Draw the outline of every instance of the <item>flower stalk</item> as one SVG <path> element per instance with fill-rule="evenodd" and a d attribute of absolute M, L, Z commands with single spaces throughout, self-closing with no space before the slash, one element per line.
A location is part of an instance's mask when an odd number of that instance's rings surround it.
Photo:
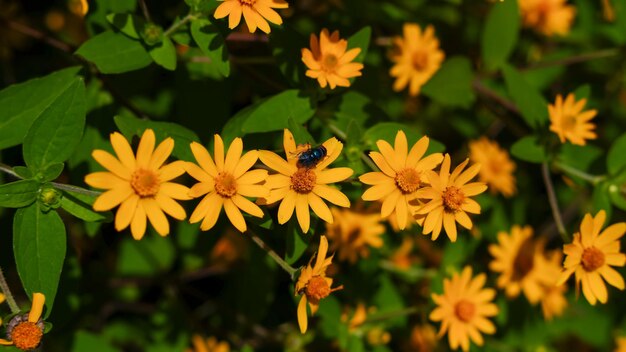
<path fill-rule="evenodd" d="M 558 231 L 563 241 L 567 243 L 571 242 L 571 239 L 566 230 L 561 216 L 556 196 L 552 182 L 550 178 L 550 174 L 549 169 L 547 162 L 543 162 L 542 165 L 542 174 L 546 188 L 549 202 Z"/>
<path fill-rule="evenodd" d="M 556 161 L 553 165 L 558 169 L 571 176 L 577 177 L 582 179 L 590 183 L 594 186 L 603 181 L 607 177 L 604 175 L 592 175 L 572 167 L 565 164 Z"/>
<path fill-rule="evenodd" d="M 15 314 L 20 312 L 19 306 L 17 304 L 10 290 L 3 273 L 2 268 L 0 268 L 0 290 L 2 291 L 11 310 L 12 314 Z"/>
<path fill-rule="evenodd" d="M 288 273 L 292 281 L 295 279 L 295 274 L 297 270 L 291 266 L 285 261 L 270 247 L 259 237 L 252 231 L 248 230 L 249 231 L 244 232 L 264 251 L 284 270 Z"/>

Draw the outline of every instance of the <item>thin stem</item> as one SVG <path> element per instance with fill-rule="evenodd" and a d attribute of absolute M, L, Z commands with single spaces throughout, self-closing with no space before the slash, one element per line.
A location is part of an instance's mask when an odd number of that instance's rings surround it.
<path fill-rule="evenodd" d="M 592 175 L 572 167 L 565 164 L 559 162 L 555 162 L 554 165 L 556 168 L 570 175 L 570 176 L 574 176 L 582 179 L 589 182 L 593 185 L 596 185 L 604 180 L 607 177 L 603 175 Z"/>
<path fill-rule="evenodd" d="M 542 163 L 542 173 L 547 192 L 548 197 L 552 212 L 558 231 L 562 238 L 564 242 L 569 243 L 571 240 L 567 233 L 561 217 L 559 208 L 556 196 L 550 176 L 549 167 L 547 162 Z"/>
<path fill-rule="evenodd" d="M 169 27 L 163 34 L 163 36 L 167 37 L 173 33 L 188 22 L 193 19 L 195 19 L 195 15 L 190 13 L 191 14 L 186 15 L 184 18 L 177 22 L 176 22 Z"/>
<path fill-rule="evenodd" d="M 21 179 L 23 178 L 16 173 L 13 170 L 10 166 L 2 163 L 0 163 L 0 171 L 10 175 L 16 178 Z"/>
<path fill-rule="evenodd" d="M 147 22 L 151 22 L 150 14 L 149 13 L 145 0 L 140 0 L 139 3 L 142 10 L 144 16 L 147 21 Z"/>
<path fill-rule="evenodd" d="M 338 128 L 336 125 L 329 121 L 327 121 L 328 123 L 327 125 L 332 132 L 338 137 L 343 140 L 347 140 L 347 133 Z M 360 157 L 361 157 L 362 161 L 369 166 L 372 170 L 377 171 L 379 170 L 377 166 L 373 162 L 365 153 L 361 153 Z"/>
<path fill-rule="evenodd" d="M 3 273 L 2 268 L 0 268 L 0 289 L 4 294 L 7 302 L 10 308 L 12 313 L 15 314 L 20 312 L 19 306 L 17 304 L 9 288 Z"/>
<path fill-rule="evenodd" d="M 363 324 L 373 323 L 404 316 L 415 314 L 423 310 L 419 307 L 413 306 L 402 309 L 383 313 L 378 314 L 374 314 L 363 322 Z"/>
<path fill-rule="evenodd" d="M 254 233 L 249 230 L 244 233 L 249 235 L 252 240 L 273 259 L 279 266 L 289 274 L 292 281 L 294 280 L 297 269 L 293 268 L 286 262 L 271 248 L 259 237 Z"/>
<path fill-rule="evenodd" d="M 599 59 L 615 56 L 621 53 L 619 48 L 612 48 L 610 49 L 605 49 L 593 52 L 581 54 L 561 59 L 554 60 L 541 62 L 534 64 L 528 66 L 519 70 L 523 71 L 531 70 L 564 65 L 569 65 Z"/>
<path fill-rule="evenodd" d="M 102 194 L 102 192 L 89 190 L 79 187 L 71 185 L 52 182 L 51 184 L 56 188 L 62 190 L 81 194 L 89 196 L 93 196 L 96 197 Z"/>

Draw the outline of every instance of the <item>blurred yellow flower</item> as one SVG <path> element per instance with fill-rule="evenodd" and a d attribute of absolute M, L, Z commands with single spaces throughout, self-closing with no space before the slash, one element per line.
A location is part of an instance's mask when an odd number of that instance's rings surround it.
<path fill-rule="evenodd" d="M 465 351 L 469 351 L 470 339 L 478 346 L 482 346 L 484 342 L 481 332 L 487 334 L 495 334 L 496 327 L 488 318 L 497 315 L 499 311 L 497 306 L 491 302 L 495 298 L 496 290 L 489 288 L 483 288 L 487 278 L 484 273 L 472 278 L 472 268 L 466 265 L 461 274 L 455 272 L 451 279 L 444 279 L 444 291 L 442 295 L 432 294 L 432 299 L 438 305 L 429 315 L 430 320 L 437 322 L 442 322 L 439 333 L 440 337 L 447 332 L 450 348 L 455 349 L 460 347 Z"/>
<path fill-rule="evenodd" d="M 412 237 L 404 237 L 400 246 L 394 252 L 390 257 L 390 261 L 399 269 L 409 269 L 415 260 L 415 257 L 411 255 L 414 247 L 413 241 L 414 241 Z"/>
<path fill-rule="evenodd" d="M 341 261 L 346 260 L 351 263 L 355 263 L 359 257 L 366 258 L 369 256 L 369 247 L 380 248 L 383 244 L 383 240 L 381 236 L 385 231 L 385 227 L 381 224 L 381 218 L 379 214 L 356 212 L 349 209 L 342 209 L 334 208 L 331 209 L 335 222 L 331 224 L 326 223 L 327 235 L 331 242 L 331 251 L 338 251 L 338 256 Z"/>
<path fill-rule="evenodd" d="M 545 262 L 543 242 L 532 240 L 533 231 L 531 227 L 514 225 L 511 229 L 510 234 L 505 232 L 498 232 L 498 243 L 489 246 L 489 252 L 495 258 L 489 264 L 489 269 L 496 273 L 500 273 L 497 282 L 497 286 L 505 291 L 508 298 L 516 298 L 522 291 L 531 304 L 537 304 L 542 298 L 544 294 L 543 286 L 554 281 L 554 276 L 549 276 L 545 269 Z"/>
<path fill-rule="evenodd" d="M 408 150 L 408 143 L 405 133 L 399 129 L 396 135 L 394 148 L 384 140 L 378 140 L 377 145 L 380 152 L 373 151 L 368 154 L 381 171 L 366 173 L 358 178 L 363 183 L 372 186 L 363 193 L 362 199 L 366 201 L 382 201 L 381 217 L 385 218 L 395 213 L 398 227 L 402 230 L 406 228 L 410 212 L 413 207 L 409 202 L 416 199 L 418 191 L 424 187 L 429 181 L 427 173 L 441 163 L 443 156 L 440 152 L 424 157 L 429 144 L 429 139 L 425 135 Z"/>
<path fill-rule="evenodd" d="M 564 252 L 566 256 L 564 263 L 564 269 L 558 281 L 559 285 L 563 284 L 574 273 L 577 290 L 581 282 L 584 297 L 593 305 L 598 301 L 605 304 L 608 299 L 608 292 L 603 279 L 611 285 L 621 290 L 625 288 L 624 280 L 620 273 L 610 266 L 622 267 L 626 265 L 626 255 L 620 252 L 620 239 L 626 232 L 626 222 L 613 224 L 600 233 L 606 218 L 606 212 L 602 210 L 594 217 L 590 214 L 585 215 L 580 226 L 580 232 L 576 233 L 572 243 L 564 245 Z"/>
<path fill-rule="evenodd" d="M 321 87 L 324 88 L 328 85 L 333 89 L 338 86 L 343 87 L 349 87 L 350 83 L 349 78 L 360 76 L 364 64 L 352 62 L 358 55 L 361 51 L 361 48 L 355 48 L 347 50 L 348 42 L 344 39 L 340 39 L 338 30 L 329 35 L 328 29 L 322 29 L 319 40 L 315 34 L 311 34 L 310 41 L 310 49 L 306 48 L 302 48 L 302 60 L 307 67 L 306 76 L 317 80 Z"/>
<path fill-rule="evenodd" d="M 241 138 L 235 138 L 225 153 L 223 140 L 215 133 L 214 138 L 214 159 L 203 145 L 193 142 L 190 146 L 193 154 L 198 164 L 189 162 L 185 164 L 186 171 L 194 178 L 199 181 L 189 190 L 189 195 L 194 198 L 204 196 L 190 217 L 190 223 L 196 223 L 202 220 L 201 230 L 206 231 L 214 226 L 223 207 L 228 218 L 235 228 L 242 232 L 246 232 L 247 226 L 241 210 L 253 216 L 263 218 L 263 212 L 261 208 L 245 197 L 265 197 L 269 195 L 269 190 L 261 184 L 267 179 L 268 174 L 267 170 L 249 170 L 258 161 L 258 150 L 249 151 L 242 155 L 243 151 L 243 143 Z"/>
<path fill-rule="evenodd" d="M 240 235 L 237 231 L 229 227 L 223 235 L 219 237 L 219 238 L 211 250 L 209 257 L 212 266 L 219 269 L 227 269 L 239 260 L 247 255 L 248 251 L 248 242 L 245 237 Z"/>
<path fill-rule="evenodd" d="M 541 300 L 541 306 L 544 317 L 548 321 L 553 319 L 554 317 L 561 316 L 567 307 L 568 303 L 565 293 L 567 289 L 567 285 L 556 285 L 561 271 L 562 255 L 559 250 L 552 253 L 547 255 L 547 259 L 543 268 L 545 272 L 546 277 L 550 277 L 551 279 L 544 288 L 543 298 Z"/>
<path fill-rule="evenodd" d="M 619 336 L 615 338 L 616 348 L 614 351 L 615 352 L 626 352 L 626 336 Z"/>
<path fill-rule="evenodd" d="M 359 302 L 354 310 L 352 314 L 349 319 L 348 312 L 343 312 L 341 316 L 341 321 L 348 323 L 349 332 L 353 332 L 365 322 L 367 317 L 367 309 L 364 303 Z"/>
<path fill-rule="evenodd" d="M 271 29 L 267 21 L 278 25 L 282 24 L 282 19 L 278 13 L 274 9 L 284 9 L 289 7 L 288 3 L 283 0 L 225 0 L 217 7 L 214 13 L 214 18 L 219 19 L 229 16 L 229 28 L 232 29 L 238 26 L 241 20 L 242 14 L 248 28 L 249 32 L 254 33 L 257 28 L 266 33 L 270 33 Z"/>
<path fill-rule="evenodd" d="M 426 325 L 417 325 L 413 327 L 411 331 L 410 342 L 411 351 L 420 352 L 434 352 L 437 344 L 437 339 L 436 332 L 435 328 L 431 325 L 424 324 Z"/>
<path fill-rule="evenodd" d="M 467 183 L 477 175 L 480 169 L 480 164 L 474 164 L 464 172 L 463 169 L 468 165 L 468 158 L 450 173 L 450 156 L 446 153 L 439 174 L 429 170 L 427 176 L 431 186 L 418 190 L 416 197 L 430 200 L 416 211 L 415 217 L 425 217 L 423 228 L 423 234 L 432 233 L 432 240 L 436 240 L 441 232 L 442 226 L 452 242 L 456 242 L 457 236 L 456 222 L 468 230 L 472 229 L 473 225 L 467 213 L 480 214 L 480 205 L 470 197 L 484 192 L 488 187 L 482 182 Z"/>
<path fill-rule="evenodd" d="M 333 183 L 342 181 L 352 176 L 353 170 L 345 167 L 325 169 L 339 157 L 343 148 L 343 144 L 333 137 L 323 143 L 328 154 L 316 164 L 308 167 L 298 166 L 298 155 L 308 147 L 297 147 L 292 134 L 289 130 L 285 129 L 283 142 L 286 159 L 282 159 L 279 155 L 270 151 L 259 151 L 259 159 L 270 168 L 279 173 L 268 176 L 266 185 L 271 191 L 265 202 L 270 205 L 281 200 L 278 212 L 278 220 L 281 225 L 285 223 L 292 217 L 295 208 L 296 216 L 303 232 L 308 232 L 310 225 L 310 217 L 309 206 L 317 216 L 328 223 L 333 223 L 333 215 L 323 199 L 341 207 L 350 207 L 350 201 L 343 193 L 328 185 Z"/>
<path fill-rule="evenodd" d="M 434 33 L 434 27 L 430 24 L 423 32 L 418 24 L 411 23 L 406 23 L 403 27 L 403 37 L 398 36 L 393 39 L 394 48 L 390 56 L 394 64 L 390 71 L 390 76 L 397 78 L 393 86 L 394 91 L 402 91 L 408 84 L 410 96 L 414 96 L 418 95 L 422 86 L 438 71 L 445 56 L 443 51 L 439 49 L 439 42 Z"/>
<path fill-rule="evenodd" d="M 524 26 L 532 29 L 547 36 L 558 35 L 567 35 L 569 32 L 576 13 L 575 7 L 567 4 L 567 0 L 518 0 L 518 2 Z"/>
<path fill-rule="evenodd" d="M 572 144 L 584 146 L 587 140 L 595 139 L 598 137 L 594 131 L 596 125 L 590 121 L 597 115 L 597 110 L 591 110 L 583 111 L 587 101 L 585 98 L 575 102 L 574 94 L 569 93 L 564 101 L 560 93 L 557 97 L 554 105 L 550 104 L 548 106 L 550 121 L 550 130 L 558 135 L 562 144 L 568 139 Z"/>
<path fill-rule="evenodd" d="M 118 132 L 111 133 L 110 140 L 117 157 L 103 150 L 96 150 L 92 151 L 92 157 L 108 171 L 104 172 L 96 172 L 86 175 L 85 182 L 92 187 L 107 190 L 96 199 L 92 208 L 97 211 L 108 211 L 119 205 L 115 220 L 115 227 L 117 231 L 122 231 L 130 225 L 132 236 L 138 241 L 145 234 L 147 219 L 161 236 L 167 235 L 171 229 L 164 212 L 178 220 L 185 219 L 186 213 L 183 207 L 174 200 L 187 200 L 192 199 L 188 196 L 189 188 L 169 181 L 185 173 L 183 160 L 165 164 L 174 147 L 174 140 L 168 137 L 155 148 L 155 135 L 152 129 L 146 129 L 142 136 L 135 156 L 128 141 Z"/>
<path fill-rule="evenodd" d="M 302 334 L 307 331 L 308 324 L 307 309 L 306 307 L 308 302 L 312 315 L 316 313 L 319 307 L 319 301 L 328 296 L 335 291 L 343 289 L 343 286 L 332 288 L 333 279 L 326 277 L 326 270 L 332 263 L 333 256 L 326 257 L 328 249 L 328 239 L 324 236 L 320 236 L 320 244 L 316 256 L 315 264 L 311 266 L 313 260 L 313 256 L 308 264 L 300 271 L 300 275 L 295 286 L 295 294 L 301 296 L 297 311 L 298 322 Z"/>
<path fill-rule="evenodd" d="M 210 337 L 205 340 L 201 335 L 193 334 L 192 340 L 193 348 L 187 348 L 184 352 L 230 352 L 230 347 L 228 342 L 224 341 L 220 342 L 214 337 Z"/>
<path fill-rule="evenodd" d="M 67 5 L 69 10 L 74 14 L 78 16 L 83 17 L 88 13 L 89 8 L 87 0 L 68 0 L 68 1 Z"/>
<path fill-rule="evenodd" d="M 510 197 L 516 193 L 516 179 L 514 173 L 516 166 L 509 156 L 508 152 L 500 147 L 497 142 L 492 141 L 485 137 L 469 142 L 470 160 L 474 163 L 482 164 L 479 173 L 479 181 L 487 183 L 492 193 L 499 192 L 506 197 Z"/>
<path fill-rule="evenodd" d="M 45 296 L 41 293 L 33 293 L 31 308 L 27 316 L 22 316 L 18 315 L 12 318 L 7 328 L 7 335 L 8 339 L 0 339 L 0 346 L 14 346 L 19 349 L 27 351 L 37 348 L 40 344 L 44 330 L 44 323 L 41 318 L 45 302 Z"/>

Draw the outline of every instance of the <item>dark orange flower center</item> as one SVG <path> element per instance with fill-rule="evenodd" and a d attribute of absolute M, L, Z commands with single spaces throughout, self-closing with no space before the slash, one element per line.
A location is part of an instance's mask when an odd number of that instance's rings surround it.
<path fill-rule="evenodd" d="M 419 172 L 412 168 L 407 168 L 400 171 L 396 174 L 395 181 L 398 188 L 405 194 L 409 194 L 414 192 L 421 186 L 421 181 Z"/>
<path fill-rule="evenodd" d="M 566 131 L 574 129 L 577 123 L 576 115 L 570 114 L 566 114 L 562 116 L 561 123 L 562 129 Z"/>
<path fill-rule="evenodd" d="M 534 254 L 533 256 L 534 249 L 533 240 L 527 239 L 521 245 L 513 263 L 513 267 L 512 280 L 517 281 L 521 280 L 532 270 L 534 263 Z"/>
<path fill-rule="evenodd" d="M 221 196 L 225 198 L 230 198 L 237 194 L 237 184 L 236 179 L 229 173 L 223 172 L 218 174 L 218 175 L 215 179 L 215 189 L 217 193 Z"/>
<path fill-rule="evenodd" d="M 339 61 L 337 57 L 333 54 L 327 54 L 323 56 L 322 64 L 324 71 L 329 72 L 333 72 L 335 71 Z"/>
<path fill-rule="evenodd" d="M 605 261 L 605 256 L 603 252 L 598 249 L 594 247 L 590 247 L 585 249 L 582 254 L 581 258 L 581 262 L 584 269 L 588 272 L 592 272 L 598 269 L 604 265 Z"/>
<path fill-rule="evenodd" d="M 475 304 L 466 300 L 460 300 L 455 306 L 455 314 L 459 320 L 465 322 L 469 322 L 473 317 L 475 313 L 476 309 Z"/>
<path fill-rule="evenodd" d="M 460 210 L 463 203 L 465 199 L 464 193 L 457 187 L 453 186 L 448 186 L 444 191 L 442 195 L 443 204 L 446 211 L 453 212 Z"/>
<path fill-rule="evenodd" d="M 245 6 L 249 6 L 252 7 L 256 2 L 256 0 L 239 0 L 241 5 Z"/>
<path fill-rule="evenodd" d="M 40 344 L 43 333 L 42 329 L 35 323 L 26 321 L 18 324 L 11 332 L 11 339 L 16 347 L 22 350 L 33 350 Z"/>
<path fill-rule="evenodd" d="M 361 236 L 361 229 L 357 227 L 354 227 L 353 229 L 348 232 L 346 238 L 346 242 L 350 244 L 356 242 Z"/>
<path fill-rule="evenodd" d="M 160 182 L 158 176 L 154 171 L 142 169 L 138 169 L 132 174 L 130 182 L 131 186 L 138 195 L 142 197 L 149 197 L 154 196 L 159 192 Z"/>
<path fill-rule="evenodd" d="M 424 51 L 419 51 L 413 53 L 412 58 L 412 64 L 414 69 L 418 71 L 422 71 L 427 67 L 428 63 L 428 54 Z"/>
<path fill-rule="evenodd" d="M 291 187 L 294 191 L 298 193 L 305 194 L 310 193 L 314 188 L 316 184 L 316 176 L 315 172 L 311 169 L 307 168 L 299 168 L 291 177 Z"/>
<path fill-rule="evenodd" d="M 320 276 L 314 276 L 308 283 L 305 289 L 305 293 L 307 297 L 310 301 L 315 303 L 324 298 L 329 296 L 332 292 L 343 289 L 343 286 L 341 286 L 331 289 L 326 280 L 326 279 Z"/>

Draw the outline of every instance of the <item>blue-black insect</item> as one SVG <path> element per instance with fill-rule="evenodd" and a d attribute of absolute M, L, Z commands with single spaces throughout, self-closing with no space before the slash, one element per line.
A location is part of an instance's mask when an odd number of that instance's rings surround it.
<path fill-rule="evenodd" d="M 326 157 L 327 153 L 327 148 L 322 145 L 313 148 L 309 146 L 307 149 L 297 154 L 298 159 L 297 164 L 298 167 L 308 168 L 312 168 L 316 166 L 322 159 Z"/>

